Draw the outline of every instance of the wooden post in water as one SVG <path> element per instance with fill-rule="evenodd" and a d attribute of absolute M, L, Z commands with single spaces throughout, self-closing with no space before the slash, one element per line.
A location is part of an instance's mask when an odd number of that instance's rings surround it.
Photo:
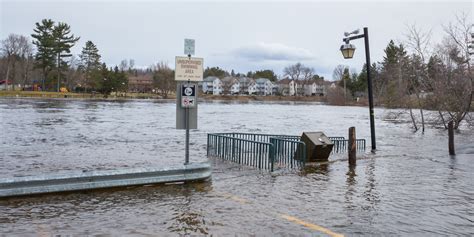
<path fill-rule="evenodd" d="M 449 148 L 449 154 L 451 155 L 455 155 L 454 140 L 454 132 L 453 121 L 451 120 L 448 124 L 448 134 L 449 140 L 448 144 Z"/>
<path fill-rule="evenodd" d="M 349 130 L 348 150 L 349 160 L 349 165 L 352 166 L 356 165 L 356 136 L 355 127 L 350 127 Z"/>

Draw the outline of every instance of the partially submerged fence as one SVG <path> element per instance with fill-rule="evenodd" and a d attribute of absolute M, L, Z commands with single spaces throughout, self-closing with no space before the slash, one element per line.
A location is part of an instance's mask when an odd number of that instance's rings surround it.
<path fill-rule="evenodd" d="M 207 157 L 215 157 L 241 164 L 256 167 L 260 169 L 274 170 L 275 166 L 292 168 L 305 166 L 306 160 L 306 144 L 300 140 L 301 136 L 244 133 L 214 133 L 208 134 L 207 149 Z M 348 140 L 343 137 L 328 137 L 334 144 L 332 153 L 338 153 L 347 151 L 348 147 Z M 365 139 L 357 139 L 356 144 L 358 152 L 365 150 Z"/>

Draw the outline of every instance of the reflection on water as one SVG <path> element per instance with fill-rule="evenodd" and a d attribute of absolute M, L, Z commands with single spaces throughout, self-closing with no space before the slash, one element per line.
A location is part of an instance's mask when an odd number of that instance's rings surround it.
<path fill-rule="evenodd" d="M 146 235 L 165 236 L 169 235 L 260 236 L 319 236 L 320 232 L 281 218 L 281 214 L 293 216 L 347 235 L 381 236 L 402 235 L 462 235 L 473 236 L 474 170 L 472 141 L 474 134 L 473 130 L 465 129 L 455 137 L 459 154 L 453 157 L 447 155 L 446 131 L 429 129 L 423 135 L 411 133 L 410 124 L 385 122 L 380 119 L 383 110 L 376 110 L 376 125 L 379 151 L 375 154 L 360 154 L 356 166 L 349 167 L 345 155 L 333 156 L 329 163 L 310 165 L 299 171 L 279 170 L 273 173 L 211 159 L 213 166 L 213 181 L 180 185 L 156 185 L 6 199 L 0 200 L 0 235 L 32 236 L 131 235 Z M 171 101 L 106 101 L 1 99 L 0 107 L 0 177 L 22 176 L 50 172 L 62 172 L 70 170 L 96 170 L 181 164 L 183 160 L 184 132 L 174 128 L 175 104 Z M 370 133 L 366 108 L 324 106 L 312 103 L 222 102 L 206 102 L 199 105 L 199 129 L 191 131 L 193 161 L 205 161 L 207 133 L 232 131 L 298 135 L 305 131 L 323 131 L 329 136 L 346 135 L 348 126 L 357 125 L 357 137 L 369 139 Z"/>

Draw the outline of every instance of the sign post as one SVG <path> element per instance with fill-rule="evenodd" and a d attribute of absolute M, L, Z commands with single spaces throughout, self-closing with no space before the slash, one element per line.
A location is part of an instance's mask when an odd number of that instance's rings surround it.
<path fill-rule="evenodd" d="M 197 99 L 197 91 L 198 87 L 196 83 L 203 80 L 203 58 L 193 58 L 190 56 L 194 54 L 194 49 L 195 41 L 192 39 L 185 39 L 184 52 L 188 57 L 183 57 L 177 56 L 175 63 L 175 79 L 178 83 L 176 93 L 176 129 L 186 129 L 185 148 L 185 165 L 189 164 L 189 136 L 190 138 L 189 129 L 197 129 L 197 110 L 198 106 Z"/>

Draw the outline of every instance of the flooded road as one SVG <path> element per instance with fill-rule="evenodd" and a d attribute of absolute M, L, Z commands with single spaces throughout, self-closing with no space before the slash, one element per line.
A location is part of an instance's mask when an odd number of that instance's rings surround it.
<path fill-rule="evenodd" d="M 424 134 L 411 132 L 410 124 L 382 121 L 385 109 L 376 109 L 377 154 L 363 154 L 354 169 L 350 169 L 343 155 L 333 156 L 330 163 L 306 168 L 302 171 L 281 170 L 271 173 L 213 159 L 213 177 L 209 182 L 180 185 L 158 185 L 51 195 L 0 200 L 0 236 L 75 235 L 127 235 L 132 236 L 155 235 L 162 236 L 189 235 L 238 236 L 313 236 L 402 235 L 407 236 L 474 235 L 474 130 L 465 127 L 455 135 L 457 154 L 454 158 L 447 155 L 447 130 L 430 129 Z M 125 101 L 121 102 L 101 101 L 0 99 L 0 177 L 24 176 L 50 172 L 66 172 L 70 170 L 96 170 L 181 164 L 184 159 L 184 130 L 175 130 L 175 101 Z M 212 132 L 241 132 L 298 135 L 305 131 L 323 131 L 329 136 L 347 136 L 348 127 L 356 125 L 358 138 L 365 138 L 370 143 L 368 109 L 364 107 L 338 107 L 307 103 L 289 103 L 253 102 L 249 103 L 203 102 L 199 108 L 199 129 L 191 132 L 191 161 L 197 162 L 206 161 L 206 134 Z"/>

